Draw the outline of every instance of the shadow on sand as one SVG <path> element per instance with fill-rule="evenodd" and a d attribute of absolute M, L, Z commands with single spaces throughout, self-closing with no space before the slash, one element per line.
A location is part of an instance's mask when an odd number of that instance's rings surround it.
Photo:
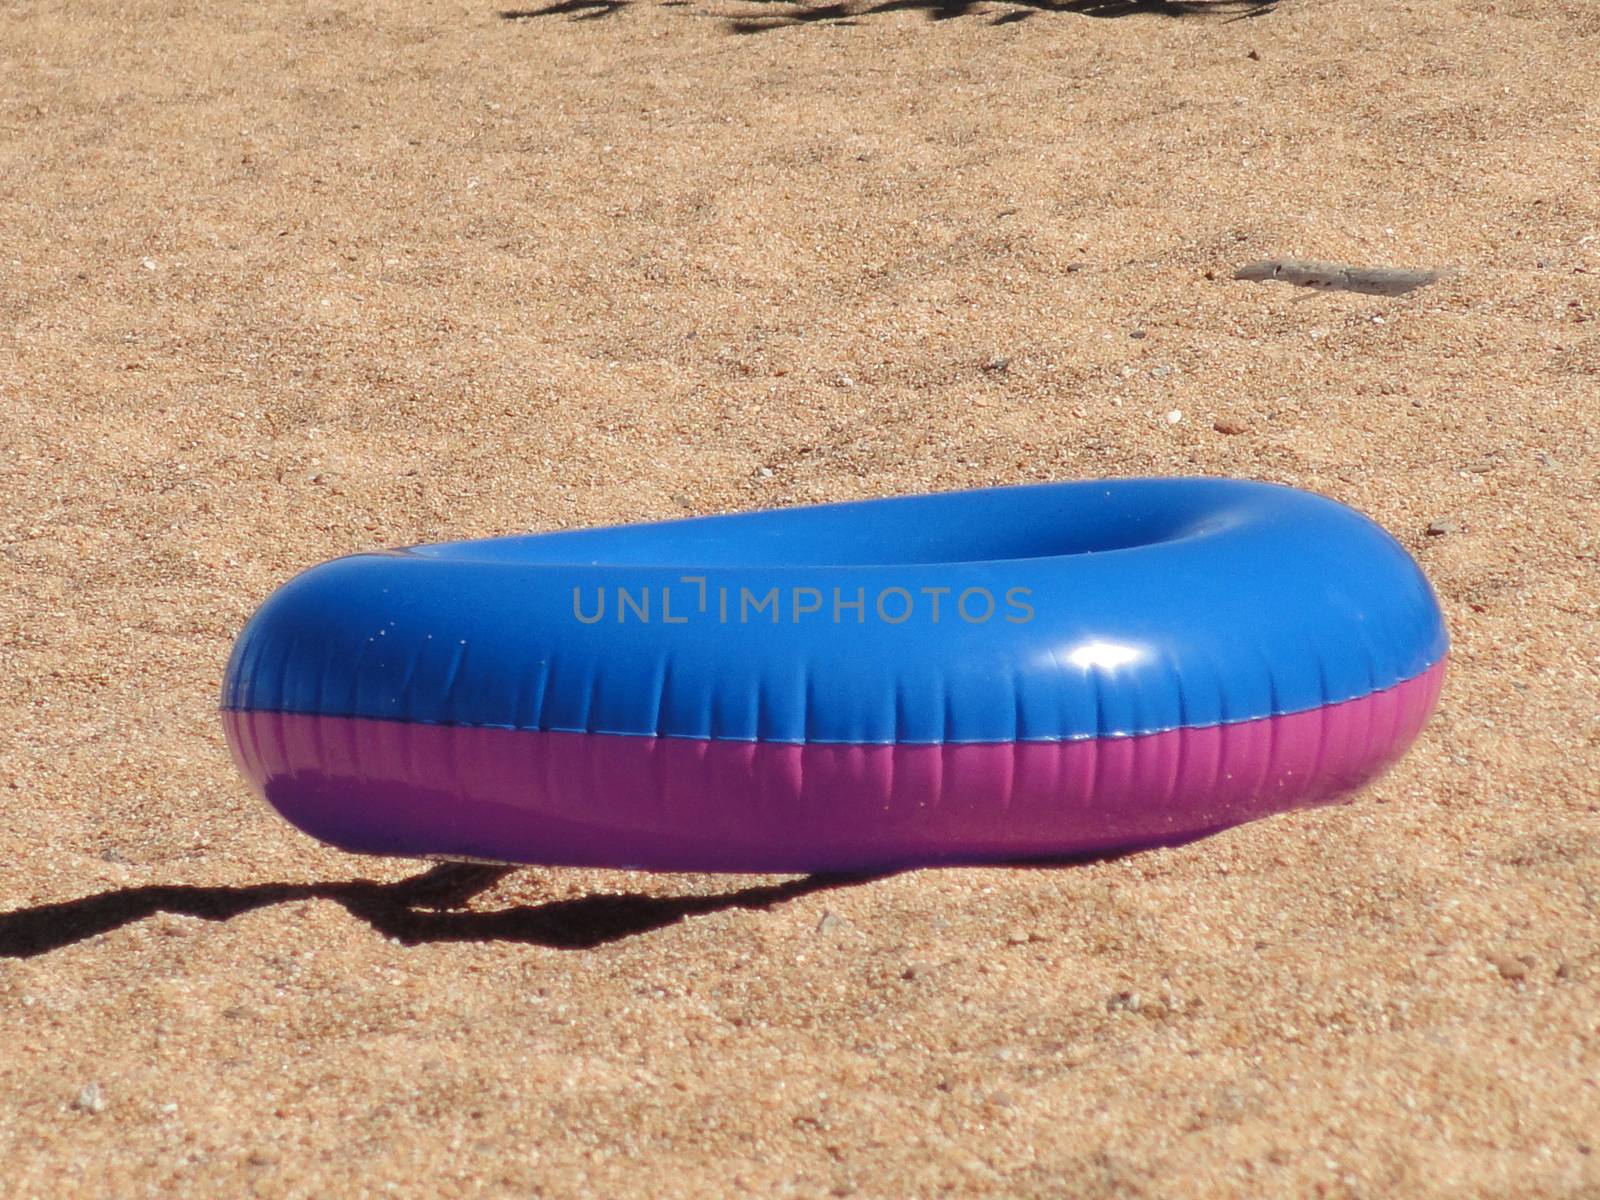
<path fill-rule="evenodd" d="M 219 921 L 289 901 L 333 900 L 381 934 L 407 944 L 501 940 L 564 949 L 587 949 L 670 926 L 690 917 L 736 909 L 761 910 L 814 893 L 883 877 L 875 875 L 813 875 L 777 884 L 746 887 L 713 895 L 655 896 L 640 894 L 601 894 L 489 912 L 459 911 L 475 896 L 493 886 L 515 868 L 444 863 L 413 877 L 385 885 L 363 880 L 305 884 L 274 883 L 242 886 L 148 886 L 110 891 L 74 900 L 0 913 L 0 957 L 25 958 L 45 954 L 163 912 Z"/>
<path fill-rule="evenodd" d="M 854 25 L 868 18 L 899 12 L 919 12 L 936 21 L 975 15 L 987 17 L 989 25 L 1013 24 L 1041 14 L 1072 14 L 1105 19 L 1139 15 L 1171 17 L 1216 16 L 1239 18 L 1264 14 L 1275 8 L 1278 0 L 841 0 L 831 3 L 809 3 L 804 0 L 745 0 L 750 12 L 726 17 L 731 33 L 756 33 L 791 26 L 813 24 Z M 498 15 L 509 22 L 542 17 L 566 17 L 573 20 L 596 20 L 618 14 L 638 0 L 555 0 L 537 7 L 502 10 Z M 665 7 L 690 7 L 688 0 L 665 0 Z"/>

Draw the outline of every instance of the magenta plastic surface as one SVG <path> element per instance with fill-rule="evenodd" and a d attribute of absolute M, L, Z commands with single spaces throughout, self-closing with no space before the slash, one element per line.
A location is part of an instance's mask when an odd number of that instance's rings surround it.
<path fill-rule="evenodd" d="M 1332 801 L 1374 779 L 1416 739 L 1436 704 L 1444 675 L 1443 660 L 1422 674 L 1362 698 L 1287 715 L 1126 737 L 971 744 L 792 744 L 475 728 L 266 711 L 229 710 L 223 716 L 238 765 L 287 819 L 320 839 L 357 852 L 670 870 L 843 871 L 917 864 L 1049 859 L 1181 841 L 1272 813 Z"/>

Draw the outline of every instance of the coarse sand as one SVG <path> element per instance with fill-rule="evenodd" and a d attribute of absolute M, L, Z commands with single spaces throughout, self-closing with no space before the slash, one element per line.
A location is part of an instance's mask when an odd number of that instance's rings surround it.
<path fill-rule="evenodd" d="M 1591 0 L 1286 0 L 1274 7 L 1174 3 L 575 0 L 506 13 L 487 3 L 8 0 L 0 14 L 0 1196 L 78 1196 L 1600 1196 L 1600 5 Z M 347 857 L 303 838 L 247 792 L 223 749 L 215 695 L 232 637 L 267 592 L 302 566 L 362 547 L 1036 479 L 1173 473 L 1246 475 L 1320 490 L 1372 513 L 1417 555 L 1439 591 L 1455 643 L 1442 711 L 1403 765 L 1348 806 L 1274 818 L 1184 847 L 1061 868 L 921 871 L 862 881 L 469 868 Z M 1233 280 L 1241 263 L 1287 257 L 1451 272 L 1398 298 Z"/>

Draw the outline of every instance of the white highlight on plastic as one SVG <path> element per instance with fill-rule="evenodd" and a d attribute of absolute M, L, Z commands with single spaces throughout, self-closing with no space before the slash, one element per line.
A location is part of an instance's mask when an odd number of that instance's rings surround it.
<path fill-rule="evenodd" d="M 1133 663 L 1145 657 L 1144 649 L 1136 646 L 1115 642 L 1097 640 L 1084 643 L 1074 648 L 1067 656 L 1068 662 L 1083 670 L 1097 669 L 1110 671 Z"/>

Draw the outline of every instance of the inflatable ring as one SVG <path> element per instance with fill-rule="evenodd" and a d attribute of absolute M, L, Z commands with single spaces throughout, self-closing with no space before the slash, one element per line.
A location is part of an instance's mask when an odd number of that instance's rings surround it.
<path fill-rule="evenodd" d="M 242 773 L 296 826 L 343 849 L 383 854 L 560 865 L 783 872 L 1055 858 L 1184 840 L 1274 812 L 1331 800 L 1367 782 L 1405 751 L 1428 719 L 1441 685 L 1448 640 L 1433 592 L 1407 552 L 1372 521 L 1329 499 L 1284 487 L 1216 478 L 1051 484 L 879 500 L 427 546 L 340 558 L 307 571 L 272 595 L 238 638 L 222 694 L 227 738 Z"/>

